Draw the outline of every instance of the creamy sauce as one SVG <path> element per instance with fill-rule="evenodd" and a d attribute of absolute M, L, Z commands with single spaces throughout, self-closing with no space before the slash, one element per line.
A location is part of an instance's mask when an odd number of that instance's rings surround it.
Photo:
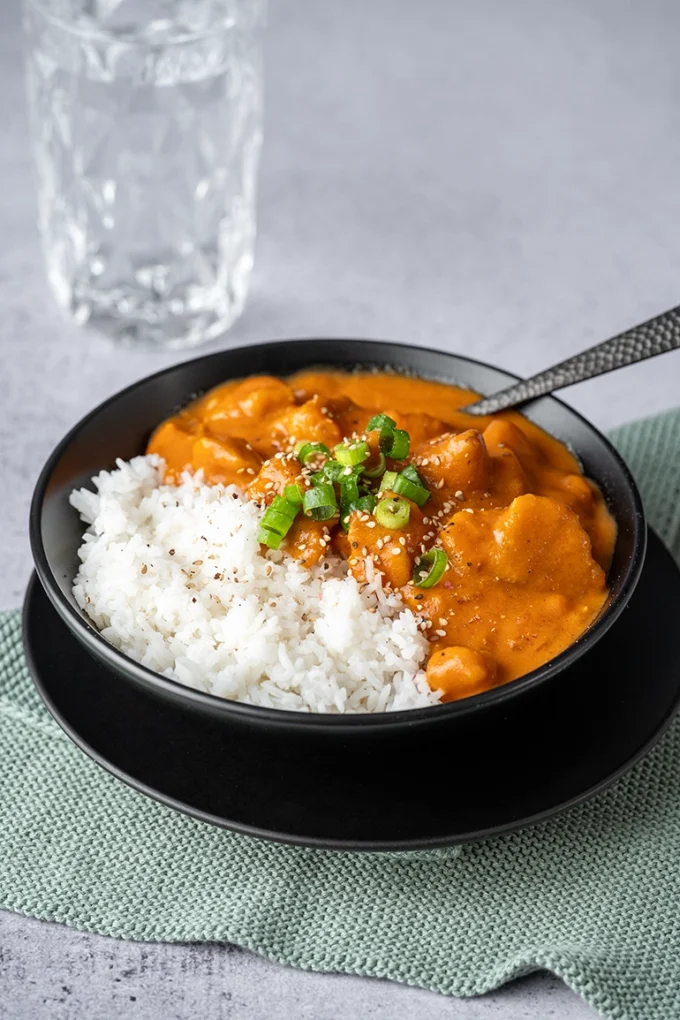
<path fill-rule="evenodd" d="M 432 687 L 444 691 L 443 701 L 463 698 L 516 678 L 545 663 L 575 641 L 598 615 L 607 597 L 606 575 L 615 544 L 616 526 L 596 485 L 584 478 L 578 462 L 565 446 L 514 411 L 482 419 L 456 410 L 473 400 L 475 393 L 449 385 L 392 374 L 305 371 L 285 381 L 267 375 L 223 383 L 160 425 L 147 448 L 166 459 L 166 481 L 177 481 L 184 470 L 202 470 L 207 482 L 235 484 L 264 506 L 294 481 L 304 488 L 309 483 L 294 452 L 300 442 L 322 442 L 331 449 L 345 437 L 365 437 L 377 457 L 377 433 L 364 431 L 374 413 L 384 412 L 411 436 L 407 461 L 387 464 L 396 470 L 411 462 L 431 493 L 423 509 L 411 502 L 408 526 L 395 531 L 384 527 L 370 514 L 353 513 L 346 533 L 335 519 L 319 523 L 300 514 L 281 547 L 309 566 L 320 559 L 331 545 L 345 556 L 356 579 L 365 580 L 366 557 L 422 619 L 432 646 L 426 674 Z M 423 550 L 434 545 L 445 550 L 449 567 L 434 588 L 422 590 L 411 583 L 415 562 Z"/>

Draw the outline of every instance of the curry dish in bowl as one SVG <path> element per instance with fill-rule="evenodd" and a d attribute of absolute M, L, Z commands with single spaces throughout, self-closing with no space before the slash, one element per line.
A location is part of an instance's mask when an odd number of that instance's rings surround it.
<path fill-rule="evenodd" d="M 260 375 L 219 385 L 158 425 L 147 446 L 165 488 L 185 485 L 190 478 L 254 504 L 259 555 L 272 560 L 272 571 L 286 558 L 303 570 L 316 571 L 329 560 L 334 581 L 341 568 L 358 588 L 381 589 L 377 604 L 364 607 L 377 618 L 384 612 L 379 600 L 392 599 L 391 613 L 414 618 L 421 644 L 411 655 L 435 700 L 454 701 L 500 686 L 543 665 L 576 641 L 599 615 L 608 598 L 607 575 L 616 539 L 616 525 L 597 486 L 584 477 L 577 460 L 567 447 L 520 414 L 509 412 L 484 420 L 457 411 L 474 397 L 467 389 L 386 372 L 302 371 L 286 379 Z M 204 583 L 203 554 L 185 562 L 186 585 L 195 606 L 201 585 L 211 583 L 213 600 L 227 580 L 219 567 Z M 364 710 L 390 706 L 361 703 Z M 238 692 L 222 691 L 223 696 L 239 698 Z"/>

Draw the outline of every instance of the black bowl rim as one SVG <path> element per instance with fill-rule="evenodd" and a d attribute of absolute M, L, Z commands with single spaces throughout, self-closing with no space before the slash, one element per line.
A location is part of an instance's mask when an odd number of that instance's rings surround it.
<path fill-rule="evenodd" d="M 604 611 L 577 640 L 552 660 L 508 683 L 462 700 L 420 708 L 381 713 L 334 714 L 330 713 L 310 713 L 253 705 L 225 699 L 185 686 L 138 663 L 108 643 L 65 598 L 50 568 L 41 535 L 41 512 L 46 490 L 56 465 L 66 449 L 82 429 L 107 407 L 137 388 L 195 362 L 222 358 L 226 354 L 245 353 L 281 345 L 293 346 L 317 341 L 367 345 L 377 350 L 386 347 L 426 353 L 464 361 L 505 374 L 512 381 L 518 381 L 518 377 L 490 363 L 452 352 L 390 341 L 355 338 L 308 337 L 289 339 L 285 338 L 229 348 L 174 364 L 142 378 L 110 396 L 77 422 L 57 445 L 48 458 L 37 480 L 29 510 L 29 537 L 36 572 L 50 600 L 76 638 L 93 654 L 114 671 L 164 697 L 174 697 L 187 702 L 188 707 L 204 712 L 240 716 L 258 723 L 322 729 L 363 728 L 420 724 L 450 716 L 460 716 L 486 709 L 520 695 L 570 667 L 604 635 L 621 614 L 638 582 L 644 562 L 647 540 L 646 521 L 641 497 L 630 471 L 618 452 L 605 436 L 581 414 L 553 396 L 540 398 L 555 401 L 595 434 L 617 464 L 632 495 L 635 508 L 633 551 L 618 593 Z M 522 409 L 524 414 L 531 409 L 532 401 Z"/>

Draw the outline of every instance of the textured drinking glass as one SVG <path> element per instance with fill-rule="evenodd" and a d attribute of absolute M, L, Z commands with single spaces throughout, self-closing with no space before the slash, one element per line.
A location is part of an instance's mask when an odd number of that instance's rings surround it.
<path fill-rule="evenodd" d="M 58 301 L 79 323 L 87 322 L 127 345 L 175 348 L 191 346 L 221 334 L 243 310 L 253 262 L 256 179 L 262 130 L 262 81 L 259 43 L 265 0 L 24 0 L 28 88 L 38 185 L 39 220 L 50 284 Z"/>

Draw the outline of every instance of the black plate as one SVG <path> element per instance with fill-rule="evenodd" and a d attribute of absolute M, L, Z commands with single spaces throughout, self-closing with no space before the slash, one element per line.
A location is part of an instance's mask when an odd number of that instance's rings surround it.
<path fill-rule="evenodd" d="M 73 741 L 103 767 L 138 790 L 202 820 L 259 837 L 332 849 L 419 849 L 469 841 L 538 821 L 599 791 L 633 765 L 665 731 L 680 701 L 680 572 L 660 540 L 650 532 L 647 557 L 639 584 L 622 616 L 588 655 L 553 680 L 490 712 L 448 718 L 439 726 L 373 730 L 371 744 L 354 746 L 350 754 L 315 730 L 298 730 L 294 743 L 289 733 L 276 728 L 264 730 L 238 717 L 211 717 L 157 697 L 95 662 L 68 630 L 34 576 L 24 604 L 24 640 L 31 673 L 48 708 Z"/>

